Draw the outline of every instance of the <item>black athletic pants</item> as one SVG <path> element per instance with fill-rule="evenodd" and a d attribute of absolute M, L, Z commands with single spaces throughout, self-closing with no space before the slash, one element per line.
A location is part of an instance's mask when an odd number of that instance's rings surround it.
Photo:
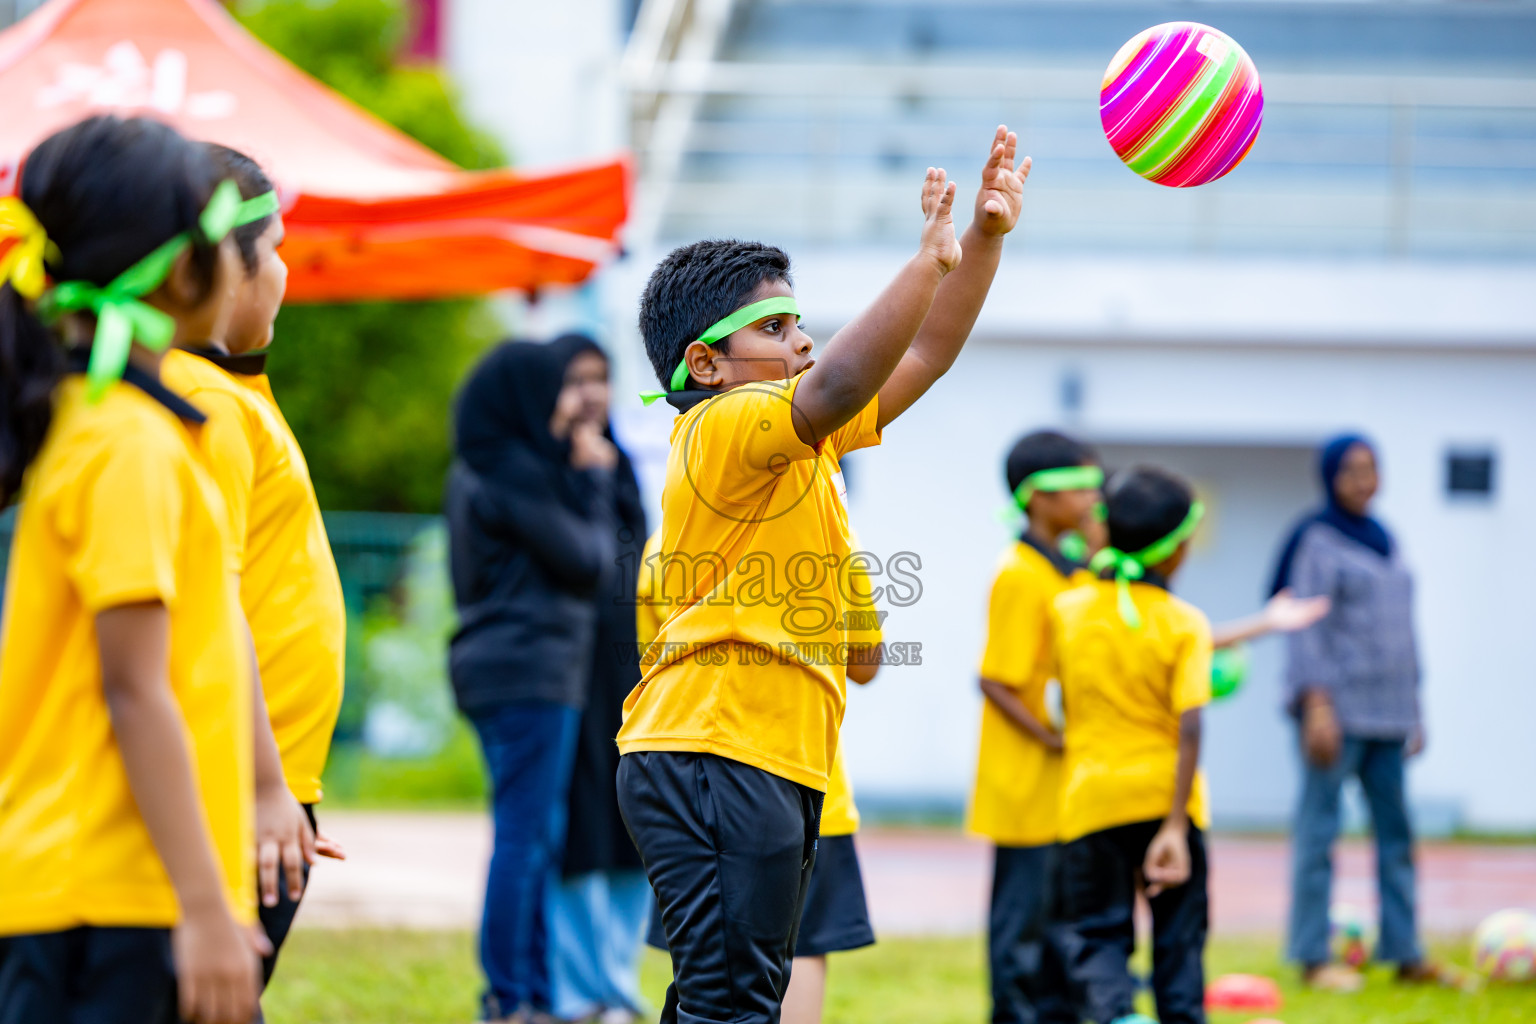
<path fill-rule="evenodd" d="M 1065 968 L 1058 873 L 1058 847 L 1054 844 L 1029 847 L 996 846 L 991 895 L 988 944 L 992 1007 L 991 1024 L 1078 1024 Z"/>
<path fill-rule="evenodd" d="M 743 763 L 711 755 L 677 752 L 638 752 L 621 756 L 617 776 L 619 806 L 656 894 L 673 963 L 673 978 L 660 1019 L 661 1024 L 777 1024 L 788 985 L 797 931 L 815 855 L 823 794 Z"/>
<path fill-rule="evenodd" d="M 263 988 L 269 983 L 274 971 L 279 954 L 294 921 L 303 897 L 302 891 L 299 900 L 290 899 L 286 879 L 286 872 L 280 869 L 278 891 L 279 903 L 271 908 L 258 903 L 259 919 L 263 929 L 273 948 L 273 952 L 262 960 Z M 303 805 L 312 829 L 318 829 L 312 803 Z M 310 872 L 310 866 L 306 863 L 303 867 L 304 881 L 306 891 Z"/>
<path fill-rule="evenodd" d="M 163 928 L 79 927 L 68 930 L 0 938 L 0 1024 L 178 1024 L 177 989 L 171 949 L 171 931 Z"/>
<path fill-rule="evenodd" d="M 1068 926 L 1068 970 L 1087 1019 L 1106 1024 L 1134 1012 L 1135 987 L 1127 963 L 1134 949 L 1134 904 L 1147 849 L 1162 821 L 1147 821 L 1108 829 L 1079 838 L 1062 846 L 1062 891 Z M 1161 1024 L 1205 1024 L 1203 954 L 1208 928 L 1208 864 L 1202 832 L 1191 825 L 1188 835 L 1192 869 L 1188 883 L 1165 891 L 1150 900 L 1153 923 L 1153 962 L 1152 987 Z"/>

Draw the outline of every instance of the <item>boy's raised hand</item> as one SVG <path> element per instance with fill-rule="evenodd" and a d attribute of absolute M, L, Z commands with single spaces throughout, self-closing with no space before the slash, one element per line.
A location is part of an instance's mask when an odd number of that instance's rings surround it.
<path fill-rule="evenodd" d="M 977 195 L 974 214 L 974 224 L 983 234 L 1001 236 L 1011 231 L 1017 224 L 1022 208 L 1023 188 L 1032 167 L 1032 160 L 1027 155 L 1015 169 L 1018 136 L 1000 124 L 995 134 L 990 157 L 982 173 L 982 183 Z"/>
<path fill-rule="evenodd" d="M 953 204 L 956 193 L 956 184 L 947 180 L 945 169 L 928 167 L 923 186 L 921 202 L 925 219 L 920 242 L 920 251 L 932 256 L 938 263 L 942 271 L 947 274 L 960 265 L 962 253 L 953 225 Z"/>

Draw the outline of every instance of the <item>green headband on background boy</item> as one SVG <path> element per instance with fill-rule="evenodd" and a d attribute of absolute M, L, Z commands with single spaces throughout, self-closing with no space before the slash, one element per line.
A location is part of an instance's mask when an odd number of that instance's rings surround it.
<path fill-rule="evenodd" d="M 1073 490 L 1096 490 L 1102 487 L 1104 480 L 1103 468 L 1093 465 L 1077 465 L 1042 470 L 1032 473 L 1023 480 L 1014 492 L 1015 499 L 1020 509 L 1026 509 L 1029 499 L 1036 493 L 1051 493 Z"/>
<path fill-rule="evenodd" d="M 1141 616 L 1130 594 L 1129 581 L 1142 579 L 1148 567 L 1157 565 L 1171 557 L 1178 547 L 1194 533 L 1204 515 L 1204 507 L 1198 500 L 1192 504 L 1184 520 L 1169 534 L 1138 552 L 1127 553 L 1109 546 L 1095 554 L 1089 566 L 1096 573 L 1106 568 L 1114 568 L 1118 595 L 1118 607 L 1122 619 L 1131 629 L 1139 629 L 1142 624 Z"/>
<path fill-rule="evenodd" d="M 50 318 L 62 313 L 90 310 L 98 319 L 87 371 L 87 400 L 97 402 L 112 383 L 121 378 L 134 340 L 157 352 L 166 348 L 175 336 L 175 320 L 169 315 L 140 300 L 163 284 L 175 262 L 193 241 L 190 230 L 170 238 L 104 286 L 84 281 L 67 281 L 56 284 L 41 300 L 41 311 Z M 219 244 L 232 230 L 278 212 L 280 204 L 274 191 L 242 201 L 235 181 L 226 179 L 217 186 L 198 219 L 198 231 L 209 244 Z"/>
<path fill-rule="evenodd" d="M 739 309 L 707 328 L 696 341 L 711 345 L 759 319 L 778 313 L 789 313 L 799 316 L 798 304 L 792 296 L 775 296 L 755 302 Z M 685 358 L 675 369 L 665 390 L 648 390 L 640 393 L 643 403 L 648 406 L 667 394 L 682 391 L 690 375 Z"/>
<path fill-rule="evenodd" d="M 1026 476 L 1013 493 L 1016 508 L 1002 509 L 998 517 L 1008 524 L 1017 525 L 1019 521 L 1018 511 L 1027 512 L 1028 501 L 1035 493 L 1053 493 L 1072 490 L 1100 489 L 1104 481 L 1103 469 L 1094 465 L 1075 465 L 1041 470 Z M 1063 535 L 1058 546 L 1064 556 L 1079 563 L 1085 560 L 1088 548 L 1087 543 L 1080 533 L 1070 532 Z"/>

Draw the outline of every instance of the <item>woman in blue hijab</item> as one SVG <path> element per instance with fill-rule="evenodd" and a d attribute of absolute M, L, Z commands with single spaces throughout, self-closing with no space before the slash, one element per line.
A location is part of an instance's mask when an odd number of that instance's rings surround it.
<path fill-rule="evenodd" d="M 1445 981 L 1447 971 L 1425 961 L 1417 931 L 1414 850 L 1405 786 L 1405 761 L 1423 747 L 1419 697 L 1420 672 L 1412 621 L 1412 578 L 1389 531 L 1369 513 L 1380 482 L 1375 448 L 1363 436 L 1347 434 L 1329 441 L 1319 452 L 1324 505 L 1300 521 L 1281 550 L 1270 593 L 1288 588 L 1300 599 L 1323 595 L 1331 598 L 1331 612 L 1313 626 L 1290 636 L 1286 682 L 1287 710 L 1298 720 L 1303 756 L 1302 788 L 1295 826 L 1289 955 L 1302 966 L 1305 981 L 1316 988 L 1358 990 L 1363 978 L 1352 968 L 1329 963 L 1329 909 L 1332 878 L 1331 851 L 1340 829 L 1340 793 L 1347 777 L 1358 777 L 1369 807 L 1376 841 L 1381 917 L 1376 959 L 1397 965 L 1399 982 Z"/>

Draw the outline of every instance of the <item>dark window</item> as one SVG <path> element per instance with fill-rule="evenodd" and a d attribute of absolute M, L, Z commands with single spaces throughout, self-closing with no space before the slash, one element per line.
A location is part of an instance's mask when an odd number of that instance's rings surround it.
<path fill-rule="evenodd" d="M 1491 451 L 1470 451 L 1454 450 L 1448 453 L 1446 463 L 1446 490 L 1452 496 L 1490 497 L 1494 493 L 1495 477 L 1495 454 Z"/>

